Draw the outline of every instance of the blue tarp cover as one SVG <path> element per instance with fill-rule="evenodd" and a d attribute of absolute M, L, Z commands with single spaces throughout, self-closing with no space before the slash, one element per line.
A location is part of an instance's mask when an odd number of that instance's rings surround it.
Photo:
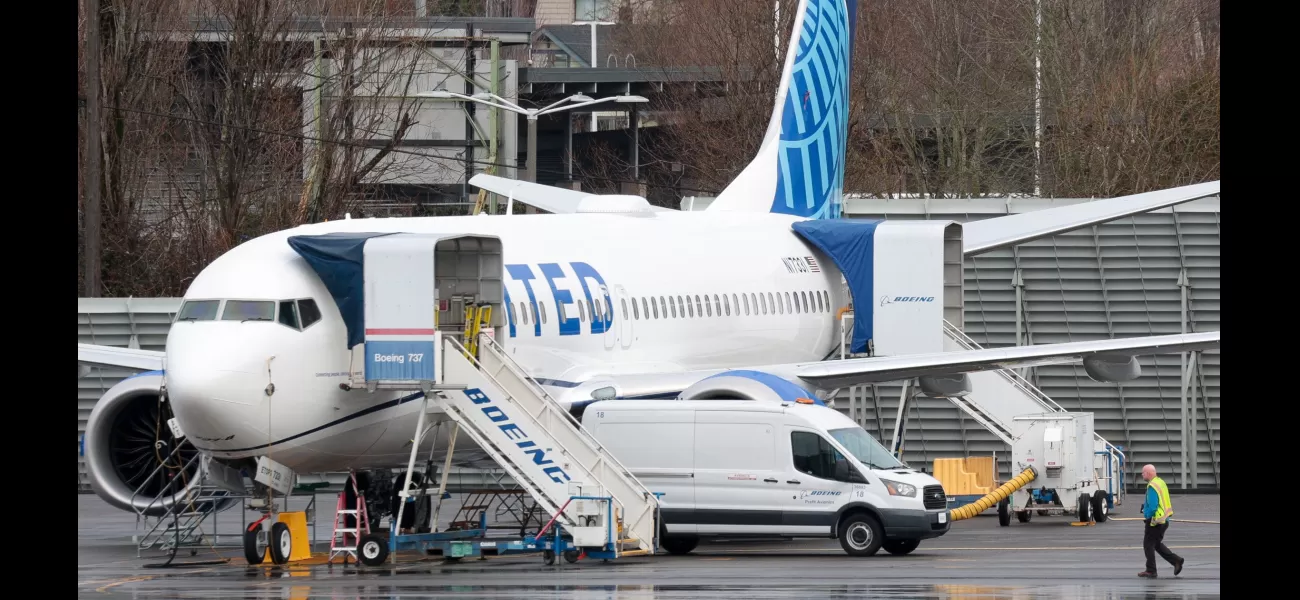
<path fill-rule="evenodd" d="M 845 277 L 853 300 L 854 309 L 853 332 L 850 351 L 854 353 L 865 352 L 873 334 L 874 232 L 881 220 L 835 219 L 821 219 L 795 222 L 792 226 L 793 230 L 811 244 L 830 257 Z"/>
<path fill-rule="evenodd" d="M 391 233 L 340 232 L 317 235 L 301 235 L 288 237 L 288 243 L 311 267 L 319 276 L 335 301 L 346 327 L 347 335 L 347 345 L 349 349 L 364 342 L 365 336 L 364 316 L 365 312 L 364 295 L 364 246 L 367 240 L 374 237 L 393 235 Z"/>

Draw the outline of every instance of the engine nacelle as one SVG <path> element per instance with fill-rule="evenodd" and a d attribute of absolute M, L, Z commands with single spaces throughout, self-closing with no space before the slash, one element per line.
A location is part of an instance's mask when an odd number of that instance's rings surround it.
<path fill-rule="evenodd" d="M 1083 358 L 1083 365 L 1087 374 L 1096 381 L 1111 383 L 1129 381 L 1138 378 L 1141 374 L 1141 368 L 1135 356 L 1121 355 L 1098 355 Z"/>
<path fill-rule="evenodd" d="M 739 399 L 773 403 L 794 402 L 804 399 L 817 404 L 824 404 L 816 394 L 808 389 L 785 378 L 765 372 L 746 370 L 729 370 L 702 379 L 681 392 L 677 398 L 681 400 L 708 400 Z"/>
<path fill-rule="evenodd" d="M 178 443 L 166 421 L 172 417 L 169 404 L 159 401 L 164 379 L 162 373 L 150 372 L 127 378 L 110 388 L 96 404 L 88 418 L 85 433 L 85 456 L 91 487 L 97 495 L 114 507 L 155 517 L 163 515 L 190 490 L 199 485 L 200 458 L 191 462 L 199 452 L 186 440 L 180 440 L 181 450 L 167 461 Z M 172 479 L 184 476 L 182 483 L 173 484 L 166 496 L 158 498 Z M 232 499 L 221 503 L 221 509 L 237 500 Z M 183 475 L 180 466 L 189 464 Z M 170 463 L 159 468 L 164 460 Z"/>

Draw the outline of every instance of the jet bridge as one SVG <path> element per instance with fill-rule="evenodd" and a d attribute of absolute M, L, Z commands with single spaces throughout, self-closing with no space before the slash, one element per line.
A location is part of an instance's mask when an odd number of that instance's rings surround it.
<path fill-rule="evenodd" d="M 508 355 L 489 330 L 503 325 L 502 248 L 498 238 L 462 235 L 350 233 L 291 237 L 288 242 L 319 274 L 336 301 L 347 325 L 348 347 L 362 354 L 360 372 L 353 366 L 353 378 L 363 389 L 424 392 L 413 439 L 420 441 L 427 432 L 426 422 L 430 412 L 442 412 L 456 424 L 452 434 L 466 433 L 563 526 L 569 542 L 525 539 L 524 546 L 557 554 L 564 548 L 576 547 L 599 559 L 653 553 L 657 545 L 658 498 L 634 477 Z M 469 330 L 462 344 L 457 326 L 439 318 L 448 296 L 495 308 L 488 331 Z M 389 548 L 395 551 L 400 544 L 440 542 L 446 533 L 390 536 Z M 412 496 L 410 477 L 421 444 L 412 444 L 403 496 Z M 362 552 L 362 562 L 377 559 Z"/>

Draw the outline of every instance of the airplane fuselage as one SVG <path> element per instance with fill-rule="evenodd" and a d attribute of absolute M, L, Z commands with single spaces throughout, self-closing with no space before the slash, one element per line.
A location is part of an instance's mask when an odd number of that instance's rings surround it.
<path fill-rule="evenodd" d="M 202 271 L 185 294 L 185 301 L 313 301 L 321 317 L 300 330 L 274 320 L 186 319 L 183 311 L 167 341 L 166 382 L 176 417 L 193 444 L 219 458 L 234 459 L 265 455 L 302 473 L 397 466 L 406 463 L 419 402 L 414 394 L 343 390 L 350 371 L 357 370 L 338 308 L 319 277 L 285 240 L 292 235 L 350 232 L 457 233 L 498 237 L 502 242 L 508 312 L 496 338 L 513 359 L 562 403 L 590 399 L 590 381 L 622 373 L 668 373 L 749 365 L 819 361 L 838 346 L 838 310 L 848 304 L 836 266 L 793 233 L 789 225 L 802 218 L 776 214 L 698 212 L 632 216 L 611 214 L 527 215 L 344 220 L 308 225 L 260 237 L 231 250 Z M 463 435 L 457 446 L 457 465 L 492 465 Z M 245 314 L 256 315 L 268 305 L 244 304 Z"/>

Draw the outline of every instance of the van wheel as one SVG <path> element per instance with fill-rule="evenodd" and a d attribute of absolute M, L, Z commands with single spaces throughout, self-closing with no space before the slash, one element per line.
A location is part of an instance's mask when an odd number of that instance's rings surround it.
<path fill-rule="evenodd" d="M 869 514 L 863 513 L 858 513 L 845 518 L 841 523 L 838 533 L 838 537 L 844 551 L 851 556 L 872 556 L 879 550 L 883 541 L 883 530 L 876 518 Z"/>
<path fill-rule="evenodd" d="M 919 545 L 920 540 L 914 539 L 908 540 L 893 540 L 885 541 L 881 547 L 891 554 L 900 556 L 908 554 L 915 550 Z"/>
<path fill-rule="evenodd" d="M 690 553 L 697 547 L 699 540 L 698 536 L 664 536 L 661 545 L 663 549 L 674 555 L 682 555 Z"/>

